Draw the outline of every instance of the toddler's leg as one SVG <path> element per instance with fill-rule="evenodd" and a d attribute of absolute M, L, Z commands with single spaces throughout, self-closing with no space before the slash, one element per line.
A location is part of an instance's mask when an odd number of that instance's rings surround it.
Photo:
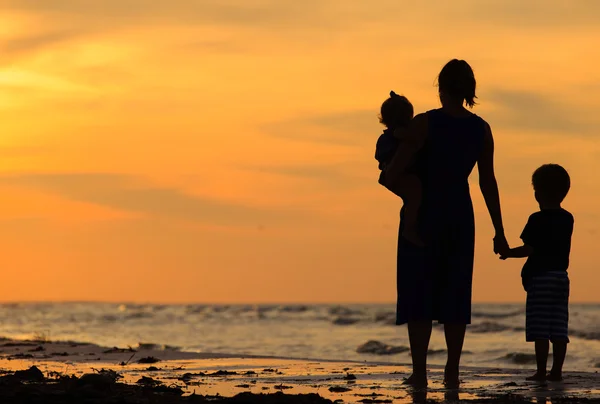
<path fill-rule="evenodd" d="M 418 246 L 422 246 L 423 244 L 418 232 L 418 217 L 422 199 L 422 188 L 421 183 L 418 177 L 414 175 L 404 175 L 399 179 L 398 184 L 399 193 L 402 195 L 405 208 L 405 227 L 402 234 L 403 237 L 410 242 Z"/>
<path fill-rule="evenodd" d="M 562 381 L 562 369 L 566 355 L 567 347 L 567 341 L 552 341 L 553 351 L 553 365 L 547 379 L 551 381 Z"/>
<path fill-rule="evenodd" d="M 537 368 L 537 372 L 532 376 L 527 378 L 527 380 L 532 381 L 546 381 L 546 371 L 547 361 L 549 350 L 549 340 L 535 340 L 535 348 Z"/>

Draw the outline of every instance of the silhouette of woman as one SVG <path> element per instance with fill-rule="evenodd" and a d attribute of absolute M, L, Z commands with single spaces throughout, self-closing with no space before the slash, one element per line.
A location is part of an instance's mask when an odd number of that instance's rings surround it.
<path fill-rule="evenodd" d="M 394 187 L 394 180 L 412 159 L 423 187 L 423 198 L 419 214 L 419 233 L 426 246 L 420 248 L 399 236 L 397 264 L 397 325 L 407 323 L 413 364 L 413 374 L 404 382 L 417 387 L 427 386 L 426 361 L 433 320 L 444 325 L 448 356 L 443 382 L 451 389 L 459 386 L 459 367 L 466 327 L 471 321 L 471 305 L 475 231 L 473 207 L 471 199 L 468 178 L 476 163 L 479 171 L 479 184 L 495 229 L 494 253 L 504 252 L 509 248 L 504 234 L 498 190 L 493 167 L 494 145 L 490 126 L 481 118 L 464 107 L 474 107 L 476 82 L 472 69 L 466 61 L 453 59 L 444 66 L 438 77 L 439 95 L 442 107 L 416 116 L 404 134 L 412 139 L 413 148 L 400 148 L 386 171 L 387 187 Z M 403 229 L 403 211 L 401 211 L 400 235 Z"/>

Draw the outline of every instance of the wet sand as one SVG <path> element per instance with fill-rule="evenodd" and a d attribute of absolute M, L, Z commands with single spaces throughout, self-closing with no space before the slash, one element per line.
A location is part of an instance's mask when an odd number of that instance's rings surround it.
<path fill-rule="evenodd" d="M 0 403 L 117 403 L 241 402 L 248 403 L 329 403 L 333 402 L 356 403 L 395 403 L 468 401 L 474 403 L 545 403 L 600 403 L 600 375 L 597 371 L 583 372 L 566 372 L 564 382 L 540 384 L 525 381 L 525 377 L 531 374 L 531 370 L 479 368 L 463 368 L 461 389 L 447 391 L 442 384 L 442 368 L 431 366 L 429 387 L 424 390 L 414 390 L 402 385 L 403 378 L 409 376 L 409 367 L 405 364 L 394 365 L 371 363 L 300 360 L 265 357 L 182 352 L 173 349 L 149 346 L 130 348 L 107 348 L 89 344 L 58 342 L 2 340 L 0 344 Z"/>

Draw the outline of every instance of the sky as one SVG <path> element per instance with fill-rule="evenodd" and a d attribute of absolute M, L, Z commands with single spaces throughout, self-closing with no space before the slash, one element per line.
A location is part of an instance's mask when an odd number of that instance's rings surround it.
<path fill-rule="evenodd" d="M 597 302 L 600 211 L 600 132 L 600 54 L 595 50 L 600 42 L 600 2 L 593 0 L 488 0 L 398 2 L 394 0 L 181 0 L 174 2 L 163 0 L 0 0 L 0 251 L 2 274 L 0 301 L 91 300 L 141 302 L 261 303 L 266 302 L 395 302 L 395 256 L 400 200 L 376 183 L 379 173 L 373 156 L 375 142 L 382 130 L 376 114 L 391 89 L 408 97 L 418 112 L 439 107 L 435 79 L 442 66 L 452 58 L 466 59 L 473 67 L 478 81 L 478 104 L 474 111 L 490 123 L 496 141 L 496 169 L 507 236 L 515 247 L 528 216 L 537 209 L 529 181 L 532 171 L 543 163 L 562 163 L 572 176 L 572 189 L 563 206 L 576 216 L 570 270 L 572 302 Z M 473 299 L 477 302 L 524 302 L 520 278 L 521 260 L 501 261 L 492 252 L 493 229 L 473 172 L 471 179 L 477 226 Z"/>

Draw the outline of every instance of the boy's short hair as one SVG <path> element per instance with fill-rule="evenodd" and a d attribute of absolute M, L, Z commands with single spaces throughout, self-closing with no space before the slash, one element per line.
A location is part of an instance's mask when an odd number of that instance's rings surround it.
<path fill-rule="evenodd" d="M 532 175 L 532 184 L 538 196 L 546 202 L 555 203 L 561 203 L 569 192 L 570 186 L 570 177 L 567 171 L 561 166 L 557 164 L 545 164 L 538 168 Z"/>
<path fill-rule="evenodd" d="M 413 106 L 407 98 L 392 91 L 389 98 L 382 103 L 379 117 L 379 121 L 388 128 L 393 128 L 406 125 L 413 118 L 414 112 Z"/>

